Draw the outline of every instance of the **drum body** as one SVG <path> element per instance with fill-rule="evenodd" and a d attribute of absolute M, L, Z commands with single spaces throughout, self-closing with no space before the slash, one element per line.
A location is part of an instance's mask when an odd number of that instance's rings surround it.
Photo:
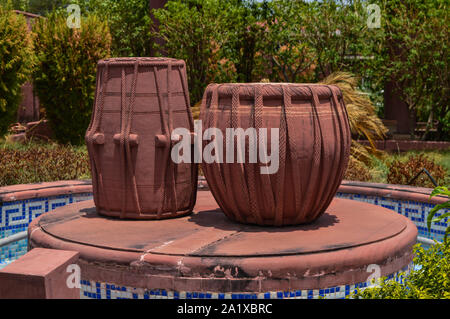
<path fill-rule="evenodd" d="M 216 127 L 223 133 L 219 138 L 223 142 L 210 145 L 218 136 L 203 141 L 204 158 L 202 168 L 212 193 L 225 214 L 231 219 L 239 222 L 263 225 L 292 225 L 312 222 L 326 210 L 338 189 L 346 169 L 350 151 L 351 137 L 347 114 L 340 89 L 335 86 L 280 83 L 256 83 L 252 84 L 210 84 L 204 94 L 201 111 L 203 131 Z M 222 162 L 214 161 L 205 161 L 205 151 L 221 145 L 223 150 Z M 245 160 L 238 160 L 239 146 L 237 139 L 245 140 Z M 270 162 L 275 162 L 278 155 L 278 166 L 273 164 L 276 171 L 262 173 L 264 166 L 268 167 Z M 251 151 L 258 154 L 257 161 L 251 159 Z M 236 128 L 241 128 L 244 136 L 239 137 Z M 256 139 L 249 137 L 253 131 L 257 135 Z M 266 151 L 262 157 L 260 153 L 264 146 Z M 274 154 L 271 160 L 266 155 Z M 232 155 L 226 156 L 233 150 Z"/>
<path fill-rule="evenodd" d="M 86 133 L 86 141 L 91 162 L 91 167 L 94 199 L 98 212 L 104 215 L 136 219 L 160 219 L 181 216 L 191 212 L 195 203 L 197 187 L 197 167 L 193 162 L 176 164 L 171 159 L 170 153 L 174 143 L 169 139 L 174 128 L 185 128 L 193 132 L 193 123 L 190 107 L 185 65 L 184 61 L 166 58 L 114 58 L 98 61 L 95 104 L 90 125 Z"/>

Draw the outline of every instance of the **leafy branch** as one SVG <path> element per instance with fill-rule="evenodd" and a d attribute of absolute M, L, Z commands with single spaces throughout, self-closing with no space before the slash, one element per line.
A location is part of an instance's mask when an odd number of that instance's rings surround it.
<path fill-rule="evenodd" d="M 448 211 L 434 218 L 433 218 L 440 210 L 449 209 L 450 209 L 450 199 L 449 201 L 436 205 L 429 213 L 427 217 L 427 226 L 429 231 L 430 231 L 432 222 L 439 222 L 446 218 L 450 217 L 450 211 Z M 448 197 L 446 198 L 450 198 L 450 192 L 448 188 L 444 186 L 440 186 L 435 188 L 430 195 L 430 199 L 431 198 L 438 195 L 443 195 Z M 448 243 L 447 242 L 447 239 L 450 232 L 450 227 L 449 225 L 446 229 L 444 237 L 444 242 Z"/>

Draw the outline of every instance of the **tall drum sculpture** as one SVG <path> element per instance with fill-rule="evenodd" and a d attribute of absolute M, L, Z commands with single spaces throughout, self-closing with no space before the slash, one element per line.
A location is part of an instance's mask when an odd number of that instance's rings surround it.
<path fill-rule="evenodd" d="M 207 87 L 202 101 L 201 116 L 204 132 L 209 128 L 218 128 L 223 134 L 216 146 L 224 145 L 222 160 L 204 161 L 202 167 L 210 189 L 219 205 L 229 218 L 238 222 L 262 225 L 292 225 L 311 222 L 316 219 L 326 210 L 333 198 L 343 177 L 348 162 L 351 139 L 347 114 L 340 89 L 336 86 L 274 83 L 254 83 L 252 84 L 212 84 Z M 271 157 L 273 161 L 278 159 L 277 171 L 270 173 L 261 169 L 265 164 L 271 152 L 278 152 L 278 158 Z M 267 157 L 251 162 L 251 150 Z M 238 161 L 239 148 L 239 139 L 246 147 Z M 278 129 L 278 137 L 273 144 L 271 134 L 275 134 L 272 129 Z M 211 141 L 203 141 L 203 149 L 211 149 Z M 266 140 L 261 129 L 267 129 Z M 256 138 L 252 138 L 252 131 L 256 134 Z"/>
<path fill-rule="evenodd" d="M 97 72 L 97 86 L 94 109 L 89 127 L 86 133 L 86 140 L 90 157 L 95 204 L 99 213 L 122 218 L 143 219 L 158 219 L 182 216 L 191 212 L 195 203 L 197 187 L 197 168 L 195 164 L 187 163 L 175 164 L 170 155 L 172 146 L 171 135 L 174 128 L 184 127 L 193 132 L 193 120 L 191 115 L 185 65 L 184 61 L 167 58 L 114 58 L 99 61 Z"/>

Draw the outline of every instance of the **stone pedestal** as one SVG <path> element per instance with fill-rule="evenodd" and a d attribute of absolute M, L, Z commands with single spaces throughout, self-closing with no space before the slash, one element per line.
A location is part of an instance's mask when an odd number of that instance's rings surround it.
<path fill-rule="evenodd" d="M 278 296 L 307 296 L 310 292 L 318 295 L 320 291 L 333 291 L 334 297 L 342 297 L 343 290 L 349 285 L 363 285 L 375 269 L 379 269 L 381 276 L 393 275 L 410 265 L 413 257 L 412 246 L 416 243 L 417 230 L 415 225 L 408 219 L 388 209 L 365 203 L 335 198 L 325 213 L 312 224 L 284 227 L 268 227 L 247 225 L 231 222 L 219 209 L 210 192 L 204 191 L 198 194 L 197 204 L 192 215 L 174 219 L 141 221 L 109 218 L 98 214 L 92 201 L 87 201 L 62 207 L 33 221 L 29 229 L 29 239 L 31 247 L 48 247 L 79 252 L 82 279 L 85 289 L 91 289 L 84 295 L 95 298 L 108 298 L 115 291 L 112 287 L 124 289 L 124 296 L 142 298 L 158 294 L 165 297 L 180 298 L 192 296 L 259 298 Z"/>
<path fill-rule="evenodd" d="M 79 299 L 80 295 L 80 289 L 75 287 L 68 287 L 67 281 L 72 272 L 67 272 L 67 267 L 71 265 L 76 265 L 78 259 L 79 253 L 74 251 L 69 251 L 39 248 L 35 248 L 17 260 L 0 270 L 0 299 Z"/>

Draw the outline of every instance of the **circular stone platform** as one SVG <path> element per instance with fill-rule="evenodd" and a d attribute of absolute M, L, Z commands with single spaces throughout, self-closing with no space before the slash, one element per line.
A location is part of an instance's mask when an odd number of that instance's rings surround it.
<path fill-rule="evenodd" d="M 415 225 L 408 219 L 390 210 L 370 204 L 335 198 L 325 213 L 315 222 L 307 225 L 283 227 L 263 227 L 239 224 L 228 220 L 218 207 L 210 192 L 199 192 L 193 214 L 175 219 L 140 221 L 114 219 L 97 214 L 93 201 L 86 201 L 61 207 L 34 220 L 29 228 L 29 247 L 43 247 L 79 251 L 83 280 L 119 285 L 136 288 L 140 292 L 159 290 L 165 291 L 172 295 L 190 293 L 241 293 L 264 294 L 268 292 L 304 291 L 325 289 L 365 282 L 372 273 L 371 264 L 380 265 L 381 276 L 388 276 L 408 267 L 413 259 L 412 245 L 416 242 L 417 230 Z"/>

